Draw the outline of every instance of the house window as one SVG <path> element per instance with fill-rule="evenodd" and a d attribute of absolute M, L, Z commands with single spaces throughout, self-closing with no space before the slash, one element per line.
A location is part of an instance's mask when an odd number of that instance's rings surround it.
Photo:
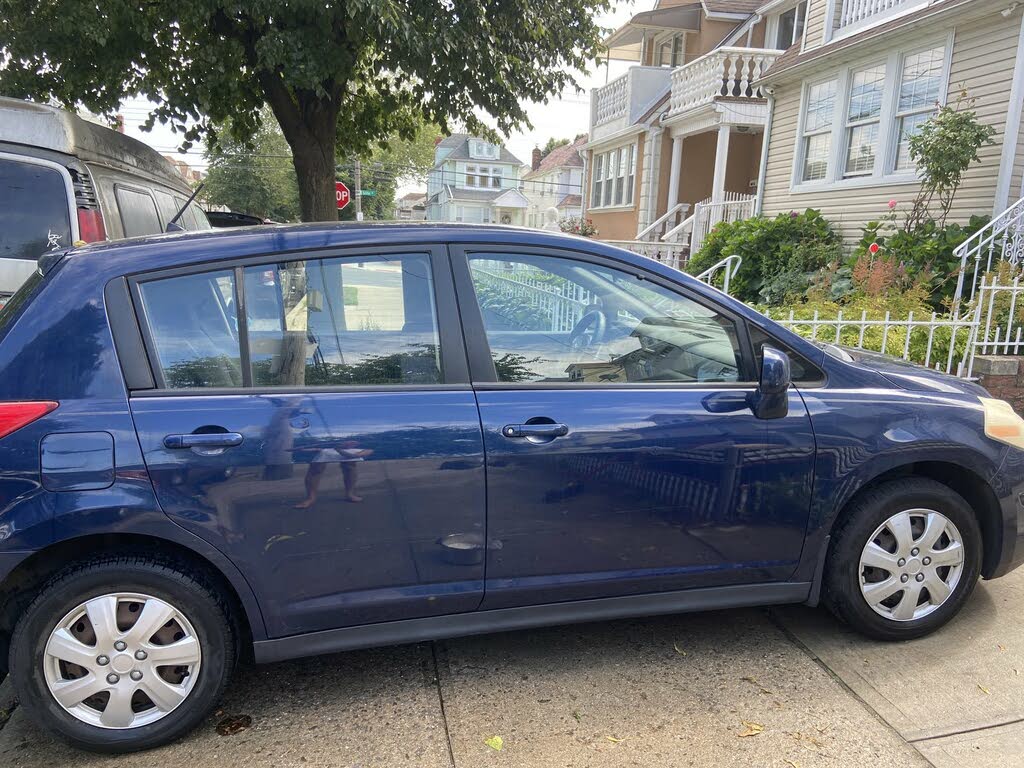
<path fill-rule="evenodd" d="M 497 158 L 497 153 L 498 149 L 496 145 L 480 140 L 472 140 L 470 143 L 470 156 L 476 158 L 483 158 L 490 159 Z"/>
<path fill-rule="evenodd" d="M 775 34 L 775 48 L 783 50 L 789 48 L 802 38 L 807 15 L 807 1 L 805 0 L 793 8 L 781 14 L 778 18 L 778 24 Z"/>
<path fill-rule="evenodd" d="M 917 132 L 922 124 L 936 111 L 942 85 L 945 55 L 945 46 L 939 46 L 904 57 L 896 113 L 896 132 L 898 143 L 895 155 L 895 170 L 904 170 L 914 168 L 909 151 L 909 138 Z"/>
<path fill-rule="evenodd" d="M 630 144 L 594 156 L 594 164 L 591 207 L 629 206 L 633 201 L 636 156 L 636 144 Z"/>
<path fill-rule="evenodd" d="M 662 66 L 667 66 L 674 67 L 681 66 L 684 62 L 684 54 L 685 34 L 675 34 L 670 39 L 663 42 L 658 46 L 658 64 Z"/>
<path fill-rule="evenodd" d="M 846 133 L 847 137 L 844 175 L 848 177 L 872 174 L 874 170 L 879 134 L 880 119 L 886 72 L 884 64 L 852 72 L 847 115 Z"/>
<path fill-rule="evenodd" d="M 492 188 L 496 189 L 501 187 L 502 172 L 500 167 L 469 165 L 466 166 L 465 184 L 467 187 Z"/>
<path fill-rule="evenodd" d="M 837 80 L 830 80 L 812 85 L 807 90 L 807 95 L 803 131 L 803 165 L 801 177 L 803 181 L 818 181 L 826 177 L 831 146 L 832 123 L 836 97 Z"/>
<path fill-rule="evenodd" d="M 909 140 L 936 111 L 945 96 L 948 78 L 950 35 L 944 42 L 909 52 L 891 50 L 884 61 L 861 67 L 845 68 L 830 80 L 805 84 L 801 128 L 797 141 L 797 158 L 794 166 L 793 183 L 816 182 L 837 183 L 891 180 L 895 183 L 905 181 L 912 176 L 914 169 L 909 152 Z"/>

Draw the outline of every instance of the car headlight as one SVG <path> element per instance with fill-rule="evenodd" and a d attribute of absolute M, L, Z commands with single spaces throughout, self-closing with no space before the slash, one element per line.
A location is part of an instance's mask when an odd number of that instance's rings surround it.
<path fill-rule="evenodd" d="M 979 398 L 983 406 L 985 433 L 987 437 L 1018 448 L 1024 449 L 1024 419 L 1014 411 L 1011 405 L 1006 401 L 990 398 Z"/>

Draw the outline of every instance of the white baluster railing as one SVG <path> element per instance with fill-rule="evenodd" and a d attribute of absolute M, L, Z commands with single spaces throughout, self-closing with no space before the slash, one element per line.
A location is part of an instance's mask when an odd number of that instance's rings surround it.
<path fill-rule="evenodd" d="M 840 29 L 863 22 L 894 10 L 905 5 L 910 5 L 913 0 L 843 0 L 839 24 Z"/>
<path fill-rule="evenodd" d="M 709 285 L 713 284 L 713 280 L 719 272 L 722 272 L 723 278 L 723 284 L 722 291 L 728 295 L 730 283 L 737 273 L 742 263 L 742 258 L 737 253 L 722 259 L 696 276 L 696 279 L 708 283 Z"/>
<path fill-rule="evenodd" d="M 636 241 L 655 241 L 661 239 L 666 231 L 678 225 L 685 216 L 691 206 L 687 203 L 677 203 L 664 214 L 649 225 L 636 234 Z"/>
<path fill-rule="evenodd" d="M 687 111 L 711 102 L 720 97 L 728 97 L 753 100 L 765 98 L 757 82 L 760 77 L 782 52 L 773 50 L 733 47 L 723 47 L 710 52 L 690 63 L 672 71 L 669 116 Z"/>
<path fill-rule="evenodd" d="M 1024 198 L 1021 198 L 969 238 L 954 249 L 954 255 L 959 257 L 960 263 L 954 299 L 954 311 L 958 316 L 965 303 L 974 301 L 979 280 L 985 273 L 990 271 L 1002 261 L 1008 263 L 1017 271 L 1024 269 Z"/>
<path fill-rule="evenodd" d="M 621 117 L 627 113 L 629 104 L 629 72 L 593 91 L 594 106 L 593 125 L 599 125 Z"/>

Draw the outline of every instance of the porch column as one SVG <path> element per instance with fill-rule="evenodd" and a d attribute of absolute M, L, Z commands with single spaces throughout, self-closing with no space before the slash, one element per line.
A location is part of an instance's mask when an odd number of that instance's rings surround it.
<path fill-rule="evenodd" d="M 721 125 L 718 130 L 711 202 L 716 203 L 724 202 L 725 197 L 725 182 L 731 126 L 727 125 Z"/>
<path fill-rule="evenodd" d="M 683 136 L 673 137 L 671 158 L 669 188 L 667 202 L 667 210 L 671 210 L 678 202 L 679 194 L 679 186 L 681 171 L 681 158 L 682 154 Z"/>

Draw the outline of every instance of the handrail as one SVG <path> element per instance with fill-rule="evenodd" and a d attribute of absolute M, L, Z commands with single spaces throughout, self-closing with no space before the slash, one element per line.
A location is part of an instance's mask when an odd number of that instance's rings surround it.
<path fill-rule="evenodd" d="M 728 294 L 731 279 L 735 277 L 742 263 L 742 257 L 737 254 L 733 254 L 722 259 L 696 276 L 696 279 L 711 284 L 712 279 L 719 269 L 725 268 L 724 276 L 723 291 Z"/>
<path fill-rule="evenodd" d="M 657 227 L 662 224 L 675 214 L 680 211 L 684 212 L 690 208 L 689 203 L 677 203 L 664 214 L 641 231 L 637 233 L 635 240 L 644 240 L 647 235 Z"/>
<path fill-rule="evenodd" d="M 1004 234 L 1009 227 L 1016 224 L 1024 228 L 1024 197 L 1022 197 L 953 250 L 955 255 L 960 257 L 960 266 L 956 289 L 954 294 L 955 312 L 959 315 L 959 304 L 963 297 L 964 278 L 967 271 L 967 263 L 971 254 L 975 254 L 975 272 L 972 279 L 970 300 L 973 300 L 978 276 L 977 269 L 984 249 L 993 245 L 996 238 Z M 991 247 L 986 268 L 991 270 Z"/>
<path fill-rule="evenodd" d="M 700 203 L 694 205 L 694 213 L 682 221 L 680 224 L 664 233 L 660 239 L 664 242 L 673 242 L 668 238 L 676 236 L 681 233 L 692 228 L 696 216 L 698 215 L 701 205 Z"/>

